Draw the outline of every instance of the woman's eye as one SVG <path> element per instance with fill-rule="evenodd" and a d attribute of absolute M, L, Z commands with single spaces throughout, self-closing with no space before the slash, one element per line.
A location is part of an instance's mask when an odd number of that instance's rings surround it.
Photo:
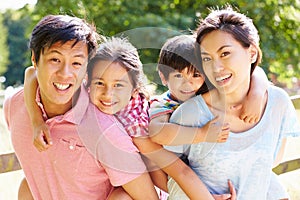
<path fill-rule="evenodd" d="M 224 57 L 230 54 L 230 52 L 223 52 L 221 55 L 221 57 Z"/>

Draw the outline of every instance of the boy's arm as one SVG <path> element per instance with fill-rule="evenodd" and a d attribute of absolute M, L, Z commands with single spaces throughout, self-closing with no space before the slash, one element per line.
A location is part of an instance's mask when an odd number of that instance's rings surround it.
<path fill-rule="evenodd" d="M 31 67 L 26 68 L 25 72 L 24 85 L 24 94 L 25 104 L 33 126 L 34 134 L 34 144 L 36 148 L 40 151 L 44 151 L 52 145 L 52 142 L 48 128 L 42 116 L 42 113 L 35 100 L 36 92 L 38 85 L 38 84 L 35 72 L 35 68 L 31 66 Z"/>
<path fill-rule="evenodd" d="M 224 142 L 227 140 L 229 132 L 229 124 L 225 123 L 218 122 L 218 117 L 210 121 L 202 127 L 189 127 L 171 123 L 168 122 L 170 114 L 166 115 L 161 115 L 152 119 L 149 124 L 149 133 L 151 140 L 158 144 L 165 145 L 173 145 L 192 144 L 202 142 Z"/>
<path fill-rule="evenodd" d="M 256 123 L 259 121 L 260 117 L 263 112 L 263 105 L 264 99 L 267 89 L 269 85 L 270 84 L 266 75 L 264 71 L 261 67 L 256 67 L 252 74 L 251 79 L 250 89 L 248 93 L 247 98 L 241 109 L 240 119 L 247 123 Z"/>

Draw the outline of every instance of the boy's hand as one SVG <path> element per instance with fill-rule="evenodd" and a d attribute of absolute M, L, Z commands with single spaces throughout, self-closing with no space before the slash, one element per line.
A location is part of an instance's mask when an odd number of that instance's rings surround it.
<path fill-rule="evenodd" d="M 263 111 L 263 100 L 264 96 L 251 96 L 253 97 L 247 96 L 246 101 L 243 102 L 245 103 L 235 106 L 231 107 L 231 109 L 236 110 L 240 110 L 240 113 L 239 118 L 245 122 L 246 123 L 257 123 L 259 120 Z"/>
<path fill-rule="evenodd" d="M 203 130 L 206 135 L 205 141 L 208 142 L 220 142 L 218 143 L 226 142 L 227 139 L 229 135 L 229 132 L 230 128 L 228 123 L 221 122 L 219 118 L 219 116 L 217 116 L 206 124 L 206 125 L 203 126 Z"/>
<path fill-rule="evenodd" d="M 229 180 L 228 179 L 228 183 L 230 194 L 226 194 L 218 195 L 213 194 L 214 199 L 217 200 L 236 200 L 236 191 L 231 181 Z"/>
<path fill-rule="evenodd" d="M 48 126 L 44 123 L 40 124 L 42 125 L 36 126 L 34 128 L 34 139 L 33 143 L 37 150 L 41 152 L 47 150 L 52 144 L 52 140 L 50 134 L 50 132 Z"/>

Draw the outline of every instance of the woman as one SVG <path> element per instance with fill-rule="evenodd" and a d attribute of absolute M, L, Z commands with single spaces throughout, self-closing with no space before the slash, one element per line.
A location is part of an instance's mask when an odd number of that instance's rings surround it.
<path fill-rule="evenodd" d="M 261 115 L 256 123 L 246 123 L 239 118 L 240 110 L 235 108 L 245 101 L 251 84 L 250 79 L 252 72 L 261 61 L 262 55 L 259 45 L 259 36 L 257 30 L 250 19 L 244 15 L 235 11 L 229 7 L 225 9 L 212 11 L 199 25 L 197 31 L 197 38 L 204 72 L 212 86 L 210 91 L 202 96 L 197 96 L 191 99 L 178 108 L 173 114 L 169 121 L 180 124 L 194 126 L 201 126 L 216 116 L 230 124 L 230 135 L 226 143 L 203 143 L 188 145 L 184 145 L 183 152 L 187 154 L 190 166 L 207 186 L 211 193 L 220 194 L 228 192 L 228 180 L 232 181 L 237 191 L 237 199 L 284 199 L 288 197 L 272 170 L 274 163 L 278 162 L 283 151 L 286 136 L 300 136 L 300 129 L 294 108 L 287 94 L 280 88 L 270 86 L 264 96 Z M 196 108 L 200 112 L 193 112 Z M 172 190 L 170 195 L 172 198 Z"/>

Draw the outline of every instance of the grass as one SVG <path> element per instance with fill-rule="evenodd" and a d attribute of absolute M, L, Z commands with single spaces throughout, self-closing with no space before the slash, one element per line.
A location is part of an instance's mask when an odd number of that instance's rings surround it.
<path fill-rule="evenodd" d="M 17 193 L 20 182 L 24 176 L 22 170 L 17 171 L 0 174 L 0 199 L 17 200 Z M 292 200 L 300 199 L 300 169 L 294 171 L 283 174 L 279 176 L 280 179 L 287 189 L 290 195 Z M 9 133 L 4 122 L 3 112 L 0 108 L 0 154 L 14 151 L 13 150 L 12 145 L 11 146 Z M 293 159 L 300 158 L 300 138 L 290 138 L 288 142 L 287 148 L 284 157 L 284 161 Z M 300 110 L 297 110 L 299 118 L 300 118 Z"/>

